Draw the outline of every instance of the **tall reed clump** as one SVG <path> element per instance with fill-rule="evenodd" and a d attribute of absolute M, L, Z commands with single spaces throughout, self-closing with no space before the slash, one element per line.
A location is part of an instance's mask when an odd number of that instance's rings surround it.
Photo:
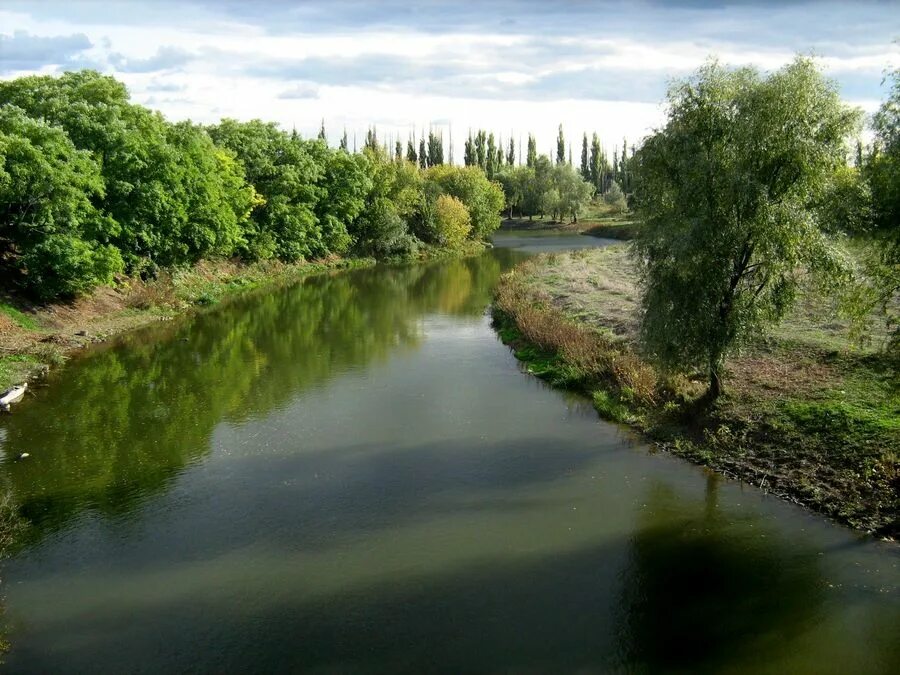
<path fill-rule="evenodd" d="M 566 318 L 545 294 L 530 289 L 522 280 L 528 273 L 531 263 L 526 263 L 518 269 L 503 275 L 496 289 L 494 300 L 495 317 L 503 327 L 515 329 L 520 340 L 554 357 L 554 364 L 546 374 L 548 378 L 588 392 L 601 388 L 620 404 L 633 404 L 639 407 L 655 404 L 659 397 L 659 378 L 653 368 L 643 361 L 626 346 L 588 326 L 577 324 Z M 619 419 L 623 416 L 616 413 L 615 418 Z"/>

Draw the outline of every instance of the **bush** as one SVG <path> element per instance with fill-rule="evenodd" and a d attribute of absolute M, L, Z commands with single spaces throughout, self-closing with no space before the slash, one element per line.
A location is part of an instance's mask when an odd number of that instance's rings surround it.
<path fill-rule="evenodd" d="M 124 271 L 124 264 L 118 250 L 111 246 L 94 246 L 76 237 L 68 235 L 51 235 L 22 255 L 21 262 L 25 269 L 25 284 L 28 290 L 41 300 L 50 300 L 57 297 L 70 298 L 89 291 L 98 285 L 111 283 L 115 275 Z"/>
<path fill-rule="evenodd" d="M 472 229 L 471 218 L 464 204 L 458 198 L 448 195 L 440 195 L 436 200 L 434 212 L 434 220 L 439 243 L 451 247 L 457 247 L 461 245 Z"/>
<path fill-rule="evenodd" d="M 627 208 L 627 202 L 624 193 L 618 183 L 614 181 L 611 182 L 608 190 L 603 197 L 605 203 L 612 207 L 616 213 L 624 212 Z"/>

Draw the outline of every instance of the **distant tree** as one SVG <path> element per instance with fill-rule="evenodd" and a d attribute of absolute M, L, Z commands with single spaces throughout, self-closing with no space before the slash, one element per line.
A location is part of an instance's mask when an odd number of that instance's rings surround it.
<path fill-rule="evenodd" d="M 586 131 L 583 135 L 580 170 L 581 175 L 584 180 L 590 182 L 591 180 L 591 174 L 589 160 L 588 139 Z"/>
<path fill-rule="evenodd" d="M 425 169 L 428 165 L 428 158 L 426 145 L 424 135 L 420 138 L 418 158 L 419 156 L 419 164 L 420 168 Z"/>
<path fill-rule="evenodd" d="M 476 134 L 474 143 L 475 149 L 476 165 L 485 171 L 487 167 L 487 138 L 485 130 L 478 130 Z"/>
<path fill-rule="evenodd" d="M 607 190 L 603 197 L 605 203 L 612 207 L 613 207 L 614 212 L 620 213 L 628 209 L 624 192 L 616 181 L 611 181 Z"/>
<path fill-rule="evenodd" d="M 537 155 L 536 140 L 532 134 L 529 134 L 528 137 L 526 166 L 533 168 L 536 164 L 537 159 Z"/>
<path fill-rule="evenodd" d="M 506 158 L 506 164 L 511 167 L 515 165 L 515 156 L 516 158 L 514 141 L 511 135 L 509 142 Z"/>
<path fill-rule="evenodd" d="M 590 181 L 594 186 L 598 193 L 602 192 L 603 166 L 602 150 L 600 144 L 599 138 L 595 131 L 592 137 L 590 160 Z"/>
<path fill-rule="evenodd" d="M 470 132 L 464 145 L 464 166 L 473 166 L 477 164 L 477 159 L 475 147 L 471 132 Z"/>
<path fill-rule="evenodd" d="M 379 150 L 379 143 L 377 137 L 377 131 L 375 126 L 371 126 L 367 131 L 364 149 L 375 151 Z"/>
<path fill-rule="evenodd" d="M 485 154 L 485 160 L 484 169 L 486 174 L 489 179 L 493 179 L 496 168 L 496 153 L 497 149 L 494 134 L 490 133 L 488 137 Z"/>
<path fill-rule="evenodd" d="M 553 208 L 559 221 L 567 216 L 572 218 L 572 222 L 577 222 L 578 215 L 589 202 L 593 191 L 593 186 L 582 179 L 578 171 L 568 164 L 554 166 L 552 182 L 557 201 Z"/>
<path fill-rule="evenodd" d="M 412 137 L 410 137 L 407 142 L 406 159 L 410 162 L 414 164 L 418 164 L 418 157 Z"/>
<path fill-rule="evenodd" d="M 403 149 L 402 142 L 397 138 L 395 145 L 394 156 L 395 160 L 399 161 L 403 159 Z"/>
<path fill-rule="evenodd" d="M 428 141 L 428 166 L 436 166 L 444 163 L 443 142 L 442 137 L 429 130 Z"/>
<path fill-rule="evenodd" d="M 782 317 L 793 304 L 799 279 L 806 271 L 833 287 L 846 279 L 850 271 L 815 221 L 815 211 L 809 208 L 847 154 L 846 136 L 858 127 L 859 114 L 843 105 L 835 85 L 824 78 L 809 59 L 800 58 L 765 78 L 752 68 L 728 70 L 713 62 L 669 89 L 667 125 L 646 140 L 636 159 L 638 205 L 644 222 L 633 247 L 642 271 L 642 339 L 647 351 L 668 369 L 705 368 L 709 379 L 708 400 L 720 395 L 723 360 L 730 351 Z"/>
<path fill-rule="evenodd" d="M 319 132 L 318 133 L 318 139 L 324 141 L 327 145 L 327 136 L 324 123 L 324 118 L 322 118 Z"/>
<path fill-rule="evenodd" d="M 556 151 L 556 161 L 557 165 L 565 163 L 566 159 L 565 154 L 565 143 L 562 124 L 560 124 L 558 130 L 557 144 Z"/>
<path fill-rule="evenodd" d="M 345 128 L 339 145 L 339 149 L 348 152 L 348 138 L 346 128 Z"/>

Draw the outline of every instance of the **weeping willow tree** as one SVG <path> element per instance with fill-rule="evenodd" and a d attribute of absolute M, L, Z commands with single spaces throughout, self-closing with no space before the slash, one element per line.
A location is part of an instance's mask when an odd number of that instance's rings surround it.
<path fill-rule="evenodd" d="M 845 162 L 847 137 L 860 124 L 860 113 L 843 105 L 833 82 L 825 79 L 811 60 L 801 57 L 768 77 L 751 68 L 729 70 L 712 61 L 686 80 L 673 84 L 668 94 L 669 113 L 666 125 L 647 139 L 635 159 L 637 205 L 645 223 L 633 247 L 642 272 L 642 339 L 647 351 L 669 370 L 705 369 L 709 379 L 708 399 L 714 399 L 720 395 L 723 361 L 729 352 L 782 318 L 794 302 L 800 276 L 809 273 L 828 287 L 846 283 L 851 277 L 849 264 L 818 224 L 814 204 L 836 168 Z"/>

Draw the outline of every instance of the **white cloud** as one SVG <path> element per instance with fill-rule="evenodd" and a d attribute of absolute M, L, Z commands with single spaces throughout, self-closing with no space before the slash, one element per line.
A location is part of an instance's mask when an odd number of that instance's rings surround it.
<path fill-rule="evenodd" d="M 774 69 L 791 60 L 796 50 L 816 50 L 825 71 L 839 79 L 849 100 L 860 101 L 867 111 L 878 105 L 882 69 L 900 64 L 897 47 L 875 35 L 865 39 L 848 25 L 849 39 L 837 39 L 832 23 L 845 20 L 842 6 L 832 5 L 809 18 L 808 37 L 800 38 L 773 19 L 775 38 L 755 34 L 760 19 L 742 8 L 706 10 L 691 6 L 669 10 L 644 7 L 634 30 L 624 30 L 620 15 L 596 16 L 569 31 L 549 30 L 562 24 L 567 14 L 535 5 L 510 27 L 491 20 L 490 6 L 481 14 L 486 30 L 472 31 L 471 20 L 441 23 L 437 14 L 424 17 L 419 23 L 382 20 L 374 28 L 341 5 L 333 13 L 343 21 L 327 26 L 327 5 L 312 3 L 290 12 L 261 11 L 258 23 L 249 8 L 227 5 L 234 13 L 218 12 L 217 5 L 194 1 L 176 23 L 165 15 L 173 7 L 146 3 L 135 10 L 144 20 L 126 16 L 126 3 L 110 3 L 114 11 L 104 12 L 104 3 L 73 2 L 68 5 L 9 3 L 26 11 L 0 11 L 0 32 L 26 31 L 61 47 L 66 36 L 81 35 L 94 46 L 84 52 L 98 67 L 119 77 L 129 86 L 136 101 L 155 107 L 171 118 L 212 122 L 223 116 L 270 119 L 313 135 L 323 117 L 335 143 L 344 127 L 361 135 L 370 123 L 379 123 L 381 133 L 406 136 L 413 127 L 420 130 L 436 119 L 446 119 L 453 126 L 458 158 L 467 128 L 486 127 L 515 138 L 530 131 L 537 133 L 540 151 L 550 152 L 559 122 L 563 123 L 577 156 L 582 131 L 598 131 L 607 147 L 620 144 L 622 135 L 636 141 L 663 120 L 662 99 L 667 78 L 684 76 L 715 52 L 724 63 Z M 884 11 L 868 6 L 855 15 L 872 24 Z M 53 71 L 55 62 L 27 64 L 35 72 Z M 609 28 L 589 35 L 589 23 L 603 19 Z M 798 9 L 766 9 L 794 18 Z M 669 16 L 692 19 L 668 26 Z M 578 5 L 571 16 L 585 15 L 584 5 Z M 165 91 L 178 91 L 178 97 L 160 97 Z M 437 31 L 435 25 L 462 26 Z M 57 7 L 44 16 L 40 7 Z"/>

